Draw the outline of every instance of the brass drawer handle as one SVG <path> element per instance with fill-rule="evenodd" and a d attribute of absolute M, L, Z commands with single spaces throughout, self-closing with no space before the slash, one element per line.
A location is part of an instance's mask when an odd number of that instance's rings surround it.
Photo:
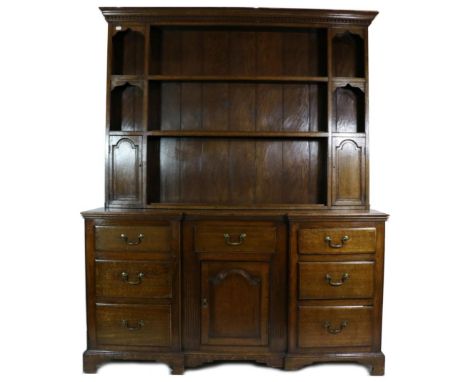
<path fill-rule="evenodd" d="M 140 272 L 137 276 L 137 280 L 135 281 L 129 281 L 129 274 L 126 272 L 122 272 L 121 275 L 122 280 L 126 283 L 132 285 L 136 285 L 141 284 L 142 281 L 144 276 L 144 273 Z"/>
<path fill-rule="evenodd" d="M 345 281 L 349 279 L 350 277 L 348 273 L 343 273 L 341 279 L 341 281 L 336 282 L 332 281 L 332 279 L 331 275 L 327 273 L 325 277 L 325 279 L 328 283 L 329 285 L 333 287 L 337 287 L 343 285 Z"/>
<path fill-rule="evenodd" d="M 325 321 L 324 324 L 324 328 L 329 332 L 327 333 L 335 335 L 342 332 L 342 330 L 348 326 L 348 322 L 347 320 L 343 320 L 341 323 L 339 328 L 333 328 L 332 329 L 331 324 L 329 321 Z"/>
<path fill-rule="evenodd" d="M 136 325 L 137 326 L 130 326 L 128 320 L 122 320 L 122 324 L 123 328 L 124 328 L 130 331 L 133 331 L 142 329 L 144 325 L 144 321 L 143 320 L 139 320 Z"/>
<path fill-rule="evenodd" d="M 332 239 L 330 236 L 326 236 L 324 240 L 328 243 L 329 247 L 334 248 L 342 248 L 349 239 L 349 236 L 346 235 L 341 238 L 341 244 L 336 244 L 332 243 Z"/>
<path fill-rule="evenodd" d="M 239 237 L 239 241 L 235 242 L 231 241 L 230 234 L 226 233 L 224 233 L 224 238 L 226 245 L 234 246 L 238 246 L 242 244 L 245 240 L 247 235 L 245 234 L 247 233 L 240 233 Z"/>
<path fill-rule="evenodd" d="M 122 233 L 120 236 L 121 238 L 127 245 L 134 246 L 141 244 L 142 241 L 144 237 L 144 234 L 140 233 L 137 238 L 137 240 L 133 241 L 129 240 L 127 235 Z"/>

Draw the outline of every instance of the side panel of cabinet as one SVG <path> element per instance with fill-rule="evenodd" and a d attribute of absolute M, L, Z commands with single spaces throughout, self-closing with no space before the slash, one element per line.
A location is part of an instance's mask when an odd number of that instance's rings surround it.
<path fill-rule="evenodd" d="M 107 176 L 107 206 L 112 207 L 142 207 L 143 201 L 142 172 L 142 137 L 138 136 L 111 136 L 109 139 L 109 146 Z"/>
<path fill-rule="evenodd" d="M 365 138 L 351 138 L 335 137 L 333 140 L 333 161 L 332 184 L 332 204 L 336 206 L 346 206 L 367 205 L 366 168 L 366 155 Z"/>

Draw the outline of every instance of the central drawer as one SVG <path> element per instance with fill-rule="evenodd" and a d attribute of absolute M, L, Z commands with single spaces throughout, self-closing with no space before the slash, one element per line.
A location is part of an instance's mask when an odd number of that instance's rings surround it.
<path fill-rule="evenodd" d="M 271 253 L 276 252 L 277 238 L 277 227 L 270 225 L 225 224 L 221 223 L 218 225 L 201 225 L 195 227 L 195 252 L 219 252 L 217 253 L 230 252 Z"/>

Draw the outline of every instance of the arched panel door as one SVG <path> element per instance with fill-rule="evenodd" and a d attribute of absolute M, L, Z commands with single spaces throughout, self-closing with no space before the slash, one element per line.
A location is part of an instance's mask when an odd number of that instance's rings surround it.
<path fill-rule="evenodd" d="M 142 168 L 141 157 L 142 137 L 136 136 L 131 137 L 111 136 L 109 140 L 108 177 L 108 195 L 107 206 L 132 207 L 141 207 L 143 199 L 142 192 Z"/>
<path fill-rule="evenodd" d="M 333 143 L 333 163 L 332 196 L 333 205 L 363 205 L 367 204 L 366 167 L 365 138 L 334 138 Z"/>
<path fill-rule="evenodd" d="M 201 312 L 201 344 L 206 345 L 268 345 L 269 286 L 269 263 L 263 262 L 203 261 L 201 268 L 202 291 Z"/>

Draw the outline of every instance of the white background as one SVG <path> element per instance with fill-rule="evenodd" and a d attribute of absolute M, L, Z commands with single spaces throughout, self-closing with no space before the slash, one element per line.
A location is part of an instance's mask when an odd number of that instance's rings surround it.
<path fill-rule="evenodd" d="M 29 380 L 98 381 L 149 381 L 169 378 L 166 365 L 122 363 L 103 366 L 97 375 L 82 375 L 81 354 L 86 347 L 83 224 L 79 211 L 102 206 L 104 201 L 104 144 L 106 60 L 106 24 L 97 5 L 196 6 L 243 6 L 366 9 L 381 11 L 369 30 L 370 61 L 371 193 L 372 207 L 392 214 L 387 226 L 383 351 L 387 354 L 386 376 L 380 380 L 396 381 L 428 378 L 466 380 L 468 260 L 467 215 L 467 151 L 468 75 L 466 12 L 463 1 L 298 1 L 138 1 L 23 1 L 2 2 L 0 25 L 0 83 L 1 163 L 0 294 L 0 374 L 3 381 Z M 348 382 L 366 379 L 367 372 L 362 366 L 348 365 L 315 366 L 288 373 L 248 364 L 225 364 L 186 373 L 184 380 L 302 379 Z"/>

